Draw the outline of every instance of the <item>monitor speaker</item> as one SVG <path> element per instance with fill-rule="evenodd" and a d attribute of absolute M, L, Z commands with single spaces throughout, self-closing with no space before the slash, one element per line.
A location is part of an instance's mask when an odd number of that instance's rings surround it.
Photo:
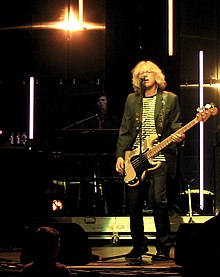
<path fill-rule="evenodd" d="M 220 214 L 212 217 L 203 223 L 185 223 L 180 225 L 176 236 L 175 255 L 175 264 L 182 266 L 184 275 L 182 276 L 206 276 L 203 274 L 207 274 L 207 276 L 216 276 L 211 274 L 211 272 L 215 273 L 219 269 L 220 245 Z"/>

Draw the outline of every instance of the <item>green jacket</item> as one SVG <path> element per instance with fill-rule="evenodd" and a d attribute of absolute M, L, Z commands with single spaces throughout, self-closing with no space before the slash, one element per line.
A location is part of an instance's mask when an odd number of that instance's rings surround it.
<path fill-rule="evenodd" d="M 171 92 L 163 91 L 158 91 L 156 98 L 155 117 L 155 123 L 159 141 L 163 140 L 183 126 L 181 116 L 179 101 L 177 95 Z M 136 137 L 138 135 L 139 125 L 140 103 L 141 99 L 140 94 L 136 93 L 130 93 L 127 98 L 125 105 L 124 112 L 121 123 L 117 142 L 116 157 L 125 157 L 125 150 L 131 150 Z M 162 150 L 165 156 L 171 177 L 175 177 L 176 172 L 176 168 L 177 146 L 175 143 L 171 143 Z M 163 115 L 162 125 L 160 118 L 162 113 Z M 165 107 L 164 112 L 160 111 Z"/>

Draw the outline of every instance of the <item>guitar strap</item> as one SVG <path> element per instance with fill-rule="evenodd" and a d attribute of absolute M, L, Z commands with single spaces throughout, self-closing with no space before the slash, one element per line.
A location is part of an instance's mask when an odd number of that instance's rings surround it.
<path fill-rule="evenodd" d="M 165 110 L 167 101 L 167 96 L 168 92 L 164 91 L 162 97 L 162 105 L 159 116 L 158 132 L 158 136 L 160 137 L 162 133 L 164 121 L 165 114 Z"/>

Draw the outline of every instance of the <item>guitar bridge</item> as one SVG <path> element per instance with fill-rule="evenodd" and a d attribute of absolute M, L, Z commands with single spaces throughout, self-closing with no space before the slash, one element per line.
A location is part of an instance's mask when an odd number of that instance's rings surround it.
<path fill-rule="evenodd" d="M 125 183 L 131 186 L 137 185 L 139 182 L 139 180 L 136 176 L 133 180 L 129 181 L 125 181 Z"/>

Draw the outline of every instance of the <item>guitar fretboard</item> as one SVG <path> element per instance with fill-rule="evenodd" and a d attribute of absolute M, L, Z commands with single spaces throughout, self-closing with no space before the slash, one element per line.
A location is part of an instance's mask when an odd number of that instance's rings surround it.
<path fill-rule="evenodd" d="M 172 139 L 171 136 L 169 136 L 161 142 L 152 148 L 147 151 L 146 156 L 147 159 L 155 157 L 159 151 L 160 151 L 171 143 L 172 143 Z M 177 131 L 173 134 L 179 134 L 181 135 L 190 129 L 199 122 L 202 121 L 197 118 L 194 119 L 182 127 Z"/>

